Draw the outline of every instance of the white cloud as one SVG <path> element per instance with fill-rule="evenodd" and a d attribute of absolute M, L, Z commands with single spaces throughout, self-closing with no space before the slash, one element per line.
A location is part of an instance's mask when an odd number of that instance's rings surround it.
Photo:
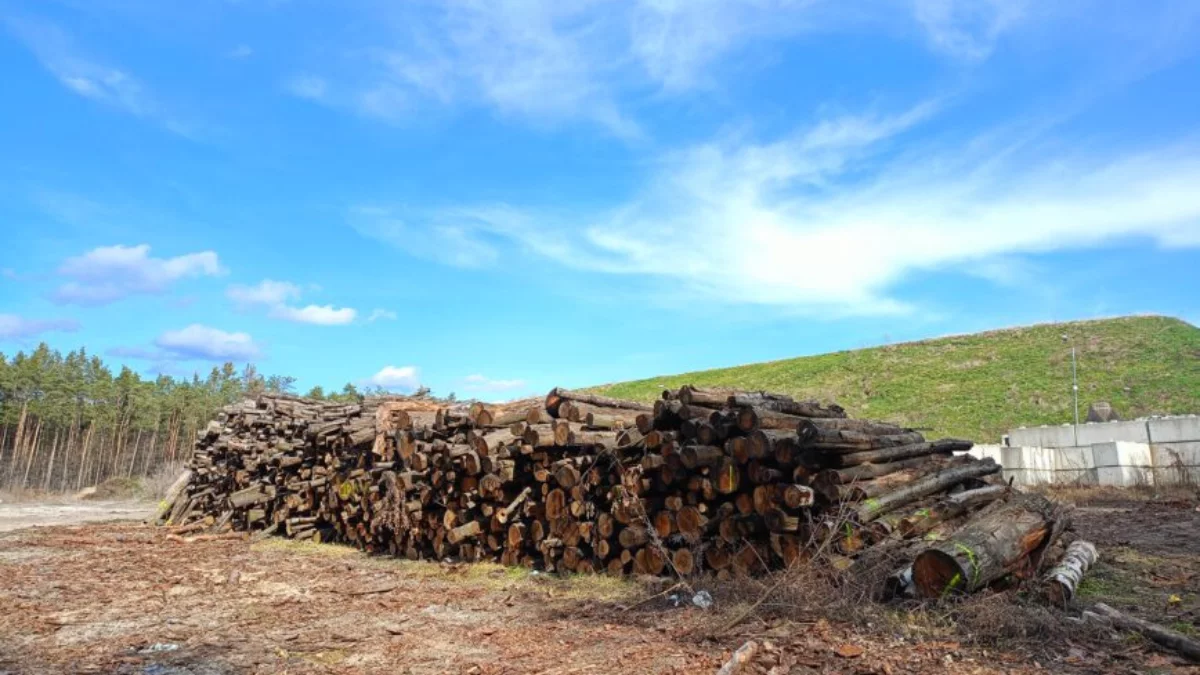
<path fill-rule="evenodd" d="M 164 355 L 174 360 L 247 361 L 258 358 L 262 352 L 260 347 L 249 334 L 242 332 L 228 332 L 199 324 L 192 324 L 180 330 L 166 331 L 155 340 L 155 345 L 163 351 Z"/>
<path fill-rule="evenodd" d="M 1190 144 L 1097 156 L 1056 145 L 1052 153 L 1025 138 L 1006 144 L 1004 134 L 985 134 L 969 139 L 926 141 L 899 138 L 934 115 L 939 107 L 928 103 L 894 115 L 854 115 L 822 120 L 771 142 L 749 142 L 743 135 L 724 137 L 663 156 L 643 192 L 607 210 L 561 215 L 553 204 L 523 208 L 488 206 L 449 209 L 413 217 L 405 225 L 409 234 L 422 233 L 422 219 L 435 234 L 442 222 L 456 223 L 461 238 L 489 248 L 480 261 L 509 260 L 512 246 L 569 267 L 671 282 L 656 289 L 712 303 L 774 306 L 820 316 L 902 313 L 913 309 L 892 291 L 898 282 L 914 273 L 938 269 L 981 270 L 997 257 L 1095 246 L 1126 237 L 1144 237 L 1168 247 L 1200 246 L 1200 148 Z M 379 238 L 404 246 L 383 228 Z M 414 253 L 437 256 L 433 251 L 409 248 Z"/>
<path fill-rule="evenodd" d="M 285 91 L 299 98 L 318 101 L 324 100 L 328 91 L 328 82 L 323 78 L 311 75 L 298 75 L 288 79 L 284 84 Z"/>
<path fill-rule="evenodd" d="M 72 280 L 59 286 L 52 296 L 55 301 L 68 304 L 95 305 L 107 304 L 131 295 L 161 293 L 174 283 L 182 279 L 203 276 L 215 276 L 225 273 L 214 251 L 205 251 L 168 258 L 154 258 L 149 255 L 150 247 L 144 244 L 136 246 L 119 245 L 96 248 L 80 256 L 69 258 L 60 267 L 57 273 Z"/>
<path fill-rule="evenodd" d="M 372 311 L 368 318 L 368 322 L 374 322 L 378 320 L 397 320 L 398 316 L 395 311 L 377 308 Z"/>
<path fill-rule="evenodd" d="M 383 388 L 392 391 L 410 392 L 416 390 L 420 385 L 418 369 L 413 366 L 407 366 L 399 367 L 388 365 L 366 380 L 364 384 Z"/>
<path fill-rule="evenodd" d="M 228 288 L 226 294 L 228 298 L 241 305 L 279 305 L 299 298 L 302 290 L 295 284 L 267 279 L 255 286 L 233 285 Z"/>
<path fill-rule="evenodd" d="M 66 88 L 79 96 L 96 101 L 137 117 L 156 120 L 162 127 L 173 133 L 192 139 L 197 138 L 197 130 L 194 124 L 182 120 L 167 111 L 143 83 L 128 71 L 102 62 L 79 49 L 70 36 L 58 26 L 48 22 L 9 16 L 2 19 L 12 33 L 30 49 L 45 69 Z"/>
<path fill-rule="evenodd" d="M 72 332 L 78 330 L 80 326 L 79 322 L 69 319 L 29 319 L 13 314 L 0 314 L 0 340 L 22 339 L 34 337 L 46 332 L 57 331 Z"/>
<path fill-rule="evenodd" d="M 1025 17 L 1028 7 L 1028 0 L 913 0 L 915 18 L 925 31 L 932 46 L 938 50 L 954 56 L 970 60 L 979 60 L 989 56 L 1000 36 L 1013 27 Z"/>
<path fill-rule="evenodd" d="M 464 386 L 465 390 L 473 392 L 488 392 L 493 393 L 510 391 L 523 388 L 527 385 L 527 381 L 520 379 L 495 379 L 489 378 L 481 374 L 472 374 L 463 378 Z"/>
<path fill-rule="evenodd" d="M 270 314 L 273 317 L 293 322 L 320 325 L 344 325 L 353 322 L 357 314 L 356 310 L 351 308 L 335 308 L 330 305 L 308 305 L 300 308 L 285 306 L 272 308 Z"/>
<path fill-rule="evenodd" d="M 331 305 L 310 305 L 299 307 L 288 305 L 289 301 L 298 300 L 302 293 L 300 287 L 292 283 L 267 279 L 254 286 L 232 285 L 226 290 L 226 296 L 241 308 L 265 308 L 270 317 L 293 322 L 320 325 L 344 325 L 353 322 L 357 315 L 357 310 L 350 308 L 336 308 Z"/>

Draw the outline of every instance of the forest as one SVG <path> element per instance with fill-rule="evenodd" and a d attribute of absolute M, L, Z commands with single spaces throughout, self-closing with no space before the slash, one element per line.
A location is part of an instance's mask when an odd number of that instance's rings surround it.
<path fill-rule="evenodd" d="M 100 484 L 111 478 L 147 476 L 161 470 L 173 470 L 188 457 L 196 434 L 224 405 L 263 392 L 294 393 L 294 377 L 260 374 L 252 363 L 239 368 L 232 363 L 214 366 L 206 377 L 176 378 L 165 375 L 146 377 L 125 366 L 114 368 L 83 348 L 63 354 L 43 343 L 33 350 L 9 355 L 0 352 L 0 489 L 8 491 L 33 490 L 63 492 Z M 327 400 L 356 400 L 378 391 L 362 391 L 349 383 L 339 392 L 327 394 L 318 386 L 304 394 L 308 397 Z"/>

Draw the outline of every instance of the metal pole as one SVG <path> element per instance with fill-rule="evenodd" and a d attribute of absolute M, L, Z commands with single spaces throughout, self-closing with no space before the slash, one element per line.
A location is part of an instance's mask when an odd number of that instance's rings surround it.
<path fill-rule="evenodd" d="M 1071 353 L 1072 359 L 1073 400 L 1074 402 L 1074 437 L 1075 445 L 1079 446 L 1078 437 L 1079 413 L 1078 393 L 1079 389 L 1078 385 L 1076 361 L 1076 349 L 1073 345 Z"/>

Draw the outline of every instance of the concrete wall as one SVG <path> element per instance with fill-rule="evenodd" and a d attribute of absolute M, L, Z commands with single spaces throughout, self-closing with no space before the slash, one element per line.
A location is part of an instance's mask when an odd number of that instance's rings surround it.
<path fill-rule="evenodd" d="M 1002 465 L 1004 477 L 1020 485 L 1058 484 L 1105 485 L 1128 487 L 1143 485 L 1200 484 L 1200 442 L 1151 444 L 1122 441 L 1114 441 L 1062 448 L 1014 447 L 995 445 L 978 445 L 969 452 L 979 458 L 990 457 Z"/>

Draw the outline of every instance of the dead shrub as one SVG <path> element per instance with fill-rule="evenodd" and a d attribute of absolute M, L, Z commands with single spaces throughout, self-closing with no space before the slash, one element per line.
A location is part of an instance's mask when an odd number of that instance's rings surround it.
<path fill-rule="evenodd" d="M 173 462 L 163 462 L 157 465 L 151 473 L 142 479 L 144 496 L 151 499 L 159 500 L 165 497 L 167 491 L 184 470 L 186 466 L 182 460 Z"/>

